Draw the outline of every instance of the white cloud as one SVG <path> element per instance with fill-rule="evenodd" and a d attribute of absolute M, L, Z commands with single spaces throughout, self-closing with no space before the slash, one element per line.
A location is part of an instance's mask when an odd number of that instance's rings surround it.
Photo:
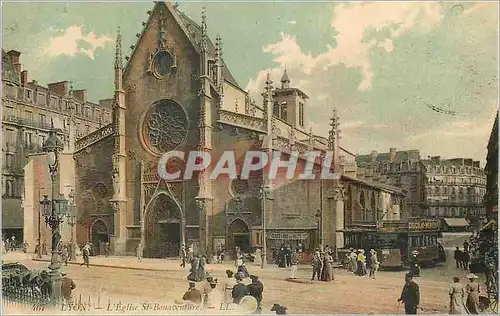
<path fill-rule="evenodd" d="M 49 39 L 49 43 L 43 52 L 50 56 L 58 56 L 63 55 L 74 56 L 80 54 L 85 55 L 94 60 L 94 53 L 99 48 L 103 48 L 108 43 L 113 41 L 111 38 L 105 35 L 99 37 L 92 32 L 84 35 L 83 32 L 83 26 L 71 26 L 66 29 L 61 31 L 62 35 L 55 36 Z M 80 46 L 82 45 L 91 46 L 88 49 Z"/>
<path fill-rule="evenodd" d="M 288 20 L 288 24 L 292 24 L 293 25 L 297 24 L 297 21 L 293 20 L 289 21 Z"/>
<path fill-rule="evenodd" d="M 265 53 L 270 53 L 275 56 L 273 60 L 282 67 L 299 71 L 307 75 L 311 73 L 312 69 L 317 68 L 324 70 L 342 63 L 349 67 L 360 67 L 364 78 L 357 89 L 362 91 L 370 88 L 373 74 L 369 60 L 369 52 L 375 46 L 383 47 L 389 54 L 395 47 L 391 38 L 398 37 L 415 28 L 429 29 L 441 21 L 443 16 L 440 11 L 440 3 L 393 3 L 377 2 L 375 3 L 357 3 L 341 4 L 335 7 L 333 14 L 331 26 L 337 32 L 336 40 L 338 44 L 335 48 L 327 44 L 327 52 L 318 55 L 313 57 L 310 53 L 304 53 L 294 37 L 282 32 L 280 41 L 262 48 Z M 370 30 L 380 31 L 385 28 L 390 29 L 391 37 L 380 41 L 375 40 L 365 41 L 366 32 Z M 256 84 L 262 86 L 265 79 L 265 74 L 259 73 L 256 79 L 249 83 L 253 88 Z"/>

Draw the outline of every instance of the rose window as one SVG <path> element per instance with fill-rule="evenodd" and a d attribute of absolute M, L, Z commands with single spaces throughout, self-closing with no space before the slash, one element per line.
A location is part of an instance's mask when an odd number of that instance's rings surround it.
<path fill-rule="evenodd" d="M 160 154 L 173 150 L 183 143 L 187 135 L 188 127 L 188 119 L 186 113 L 180 104 L 172 100 L 160 100 L 153 105 L 150 111 L 146 116 L 143 125 L 143 130 L 144 138 L 148 147 L 153 151 Z"/>

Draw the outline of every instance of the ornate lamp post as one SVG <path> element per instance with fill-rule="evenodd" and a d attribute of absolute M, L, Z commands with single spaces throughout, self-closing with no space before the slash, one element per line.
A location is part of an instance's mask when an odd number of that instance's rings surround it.
<path fill-rule="evenodd" d="M 322 235 L 321 231 L 322 219 L 322 214 L 321 210 L 318 209 L 316 214 L 315 215 L 317 222 L 318 239 L 319 247 L 322 245 Z"/>
<path fill-rule="evenodd" d="M 262 257 L 261 268 L 265 268 L 267 265 L 267 241 L 266 220 L 266 211 L 268 196 L 270 192 L 271 191 L 269 186 L 263 186 L 265 187 L 261 187 L 260 192 L 259 198 L 261 199 L 262 203 L 262 228 L 263 232 Z"/>
<path fill-rule="evenodd" d="M 73 189 L 71 189 L 71 190 L 68 197 L 69 197 L 69 204 L 70 212 L 67 213 L 67 222 L 70 226 L 71 227 L 70 254 L 70 261 L 76 261 L 76 249 L 74 237 L 74 226 L 76 223 L 77 218 L 76 209 L 75 198 L 75 194 Z"/>
<path fill-rule="evenodd" d="M 60 225 L 63 221 L 66 214 L 68 201 L 63 196 L 55 197 L 57 175 L 59 160 L 59 153 L 64 148 L 63 143 L 57 136 L 58 129 L 55 129 L 52 122 L 52 126 L 47 139 L 43 145 L 43 151 L 46 152 L 46 161 L 48 165 L 51 178 L 52 190 L 51 195 L 53 199 L 49 200 L 46 194 L 41 202 L 42 212 L 46 223 L 52 230 L 52 239 L 51 262 L 49 266 L 50 271 L 49 275 L 53 287 L 52 296 L 56 302 L 61 297 L 61 283 L 60 266 L 58 258 L 58 252 L 57 248 L 61 238 L 60 231 Z"/>

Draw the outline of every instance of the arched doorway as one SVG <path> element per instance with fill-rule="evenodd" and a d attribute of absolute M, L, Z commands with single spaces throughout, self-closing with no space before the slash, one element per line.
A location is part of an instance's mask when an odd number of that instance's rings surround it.
<path fill-rule="evenodd" d="M 176 257 L 178 256 L 181 243 L 181 213 L 178 206 L 171 198 L 161 193 L 155 200 L 151 206 L 147 211 L 145 225 L 146 235 L 144 249 L 144 257 L 157 258 Z"/>
<path fill-rule="evenodd" d="M 229 225 L 228 230 L 228 236 L 227 249 L 232 252 L 234 251 L 237 245 L 243 252 L 249 251 L 251 246 L 250 241 L 250 233 L 249 229 L 247 225 L 244 221 L 240 219 L 236 219 Z"/>
<path fill-rule="evenodd" d="M 106 244 L 110 241 L 109 235 L 109 231 L 107 226 L 100 218 L 93 223 L 91 230 L 91 239 L 92 245 L 93 255 L 105 255 Z"/>

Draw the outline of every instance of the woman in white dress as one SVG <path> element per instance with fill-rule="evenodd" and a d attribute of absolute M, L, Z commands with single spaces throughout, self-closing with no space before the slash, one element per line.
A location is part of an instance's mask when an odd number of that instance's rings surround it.
<path fill-rule="evenodd" d="M 464 301 L 465 291 L 463 286 L 460 282 L 459 278 L 454 276 L 453 281 L 455 282 L 450 285 L 450 292 L 449 290 L 450 299 L 449 314 L 467 314 L 465 307 Z"/>

